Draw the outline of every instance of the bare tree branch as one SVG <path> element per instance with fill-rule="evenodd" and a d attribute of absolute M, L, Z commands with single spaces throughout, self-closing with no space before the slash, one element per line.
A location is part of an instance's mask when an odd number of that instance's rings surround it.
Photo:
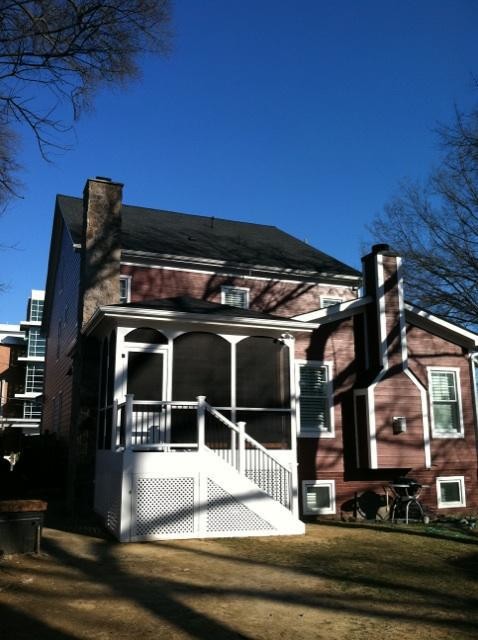
<path fill-rule="evenodd" d="M 439 138 L 443 146 L 443 156 L 440 166 L 432 172 L 424 185 L 408 181 L 401 184 L 396 195 L 385 205 L 383 213 L 376 217 L 369 229 L 374 239 L 391 245 L 403 255 L 407 286 L 406 295 L 420 306 L 424 306 L 453 321 L 471 327 L 478 328 L 478 108 L 465 115 L 457 111 L 454 124 L 438 129 Z"/>
<path fill-rule="evenodd" d="M 171 37 L 168 29 L 170 17 L 170 0 L 0 0 L 0 205 L 5 204 L 12 195 L 17 195 L 20 187 L 16 177 L 20 168 L 15 161 L 15 150 L 18 144 L 18 131 L 24 128 L 34 136 L 43 159 L 48 159 L 53 148 L 67 148 L 64 137 L 85 108 L 91 105 L 98 89 L 106 84 L 122 84 L 139 75 L 139 56 L 144 53 L 168 54 Z M 59 115 L 59 107 L 66 105 L 70 108 L 70 116 Z"/>

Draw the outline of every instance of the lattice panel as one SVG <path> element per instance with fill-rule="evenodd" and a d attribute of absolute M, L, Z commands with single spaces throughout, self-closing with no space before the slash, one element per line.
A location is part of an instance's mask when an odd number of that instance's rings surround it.
<path fill-rule="evenodd" d="M 251 510 L 223 489 L 208 477 L 207 490 L 207 532 L 221 532 L 228 531 L 232 535 L 238 531 L 271 530 L 275 528 L 269 523 L 261 518 Z"/>
<path fill-rule="evenodd" d="M 107 510 L 106 516 L 106 520 L 105 524 L 108 529 L 115 534 L 119 533 L 120 529 L 121 505 L 121 495 L 118 489 L 115 496 L 113 496 L 113 491 L 111 491 L 110 499 L 110 503 Z"/>
<path fill-rule="evenodd" d="M 194 477 L 166 478 L 153 478 L 143 477 L 136 480 L 136 536 L 150 536 L 166 534 L 173 534 L 194 533 Z"/>
<path fill-rule="evenodd" d="M 261 469 L 246 469 L 245 476 L 253 482 L 274 499 L 286 507 L 290 508 L 289 500 L 290 492 L 290 488 L 288 480 L 280 471 Z"/>

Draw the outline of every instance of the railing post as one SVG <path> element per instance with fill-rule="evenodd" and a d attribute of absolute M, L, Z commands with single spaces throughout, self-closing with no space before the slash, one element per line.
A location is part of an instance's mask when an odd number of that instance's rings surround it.
<path fill-rule="evenodd" d="M 237 425 L 239 432 L 238 437 L 239 435 L 238 458 L 238 470 L 241 475 L 245 475 L 245 432 L 246 422 L 240 421 Z"/>
<path fill-rule="evenodd" d="M 206 405 L 205 407 L 206 396 L 197 396 L 198 405 L 197 410 L 197 418 L 198 446 L 198 450 L 204 449 L 205 445 L 205 423 Z"/>
<path fill-rule="evenodd" d="M 132 446 L 133 418 L 133 408 L 134 394 L 126 394 L 125 399 L 125 449 L 130 450 Z"/>

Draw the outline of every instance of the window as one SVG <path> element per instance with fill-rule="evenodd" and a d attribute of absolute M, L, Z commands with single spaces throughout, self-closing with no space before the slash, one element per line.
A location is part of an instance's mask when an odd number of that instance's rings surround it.
<path fill-rule="evenodd" d="M 328 364 L 307 362 L 298 364 L 300 425 L 300 435 L 316 436 L 320 435 L 332 437 L 334 435 L 332 405 L 332 386 L 330 380 Z"/>
<path fill-rule="evenodd" d="M 249 308 L 249 288 L 222 286 L 221 289 L 221 303 L 226 305 L 233 306 L 246 309 Z"/>
<path fill-rule="evenodd" d="M 130 289 L 131 289 L 131 276 L 120 276 L 120 303 L 123 304 L 130 302 L 131 293 Z"/>
<path fill-rule="evenodd" d="M 334 305 L 339 304 L 342 302 L 342 298 L 322 297 L 321 295 L 320 302 L 320 307 L 323 308 L 329 307 Z"/>
<path fill-rule="evenodd" d="M 43 309 L 44 301 L 39 299 L 31 299 L 30 306 L 30 314 L 29 321 L 42 321 Z"/>
<path fill-rule="evenodd" d="M 35 364 L 28 364 L 26 370 L 25 393 L 41 393 L 43 389 L 43 383 L 44 369 L 43 364 L 39 365 Z"/>
<path fill-rule="evenodd" d="M 34 401 L 28 401 L 24 403 L 23 414 L 23 419 L 39 419 L 41 416 L 41 408 L 42 410 L 41 403 Z"/>
<path fill-rule="evenodd" d="M 438 508 L 466 507 L 466 499 L 464 481 L 464 477 L 462 476 L 438 477 L 436 480 L 437 502 Z"/>
<path fill-rule="evenodd" d="M 302 481 L 303 514 L 336 514 L 335 493 L 335 482 L 332 480 L 325 480 L 321 481 Z"/>
<path fill-rule="evenodd" d="M 45 354 L 45 338 L 41 336 L 40 329 L 38 328 L 31 328 L 28 332 L 28 356 L 33 357 L 43 357 Z"/>
<path fill-rule="evenodd" d="M 429 368 L 429 384 L 432 407 L 432 419 L 433 435 L 436 437 L 463 437 L 463 428 L 461 410 L 461 400 L 459 392 L 459 372 L 455 369 L 441 369 Z"/>

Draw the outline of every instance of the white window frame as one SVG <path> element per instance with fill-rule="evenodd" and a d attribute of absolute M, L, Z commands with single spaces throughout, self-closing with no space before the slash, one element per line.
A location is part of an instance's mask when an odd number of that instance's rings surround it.
<path fill-rule="evenodd" d="M 436 483 L 437 505 L 438 508 L 453 508 L 466 507 L 466 491 L 465 487 L 464 476 L 443 476 L 436 478 Z M 450 483 L 455 482 L 459 484 L 461 500 L 452 502 L 442 502 L 441 497 L 440 485 L 443 483 Z"/>
<path fill-rule="evenodd" d="M 432 431 L 432 437 L 444 439 L 451 438 L 464 438 L 464 429 L 461 392 L 460 369 L 456 367 L 444 367 L 434 366 L 427 368 L 428 376 L 428 391 L 430 410 L 430 415 Z M 452 431 L 445 432 L 436 430 L 435 425 L 433 396 L 432 389 L 432 372 L 439 372 L 454 373 L 456 393 L 456 400 L 458 404 L 459 431 L 456 432 Z"/>
<path fill-rule="evenodd" d="M 336 503 L 335 480 L 304 480 L 302 483 L 302 506 L 304 515 L 331 515 L 336 514 Z M 324 486 L 329 488 L 330 503 L 330 507 L 313 509 L 308 508 L 307 503 L 307 489 L 310 487 L 322 487 Z"/>
<path fill-rule="evenodd" d="M 226 300 L 227 293 L 233 291 L 238 291 L 245 292 L 245 306 L 237 307 L 238 308 L 249 309 L 250 301 L 250 290 L 248 287 L 228 286 L 221 286 L 221 304 L 230 304 Z M 235 306 L 234 304 L 230 306 Z"/>
<path fill-rule="evenodd" d="M 323 303 L 326 301 L 334 301 L 333 304 L 338 304 L 343 302 L 343 300 L 344 299 L 336 297 L 330 296 L 323 295 L 325 296 L 320 296 L 320 308 L 328 308 L 329 306 L 333 306 L 332 304 L 326 305 Z"/>
<path fill-rule="evenodd" d="M 120 275 L 120 304 L 126 304 L 130 302 L 131 300 L 131 281 L 132 277 L 128 275 Z M 121 297 L 121 282 L 125 282 L 126 284 L 126 301 L 122 300 Z"/>
<path fill-rule="evenodd" d="M 333 371 L 332 362 L 328 361 L 302 360 L 296 360 L 296 394 L 297 402 L 296 406 L 297 416 L 297 433 L 299 437 L 306 438 L 335 438 L 335 424 L 334 417 L 332 373 Z M 302 430 L 301 421 L 301 414 L 300 399 L 301 395 L 300 384 L 300 370 L 305 364 L 317 368 L 325 367 L 327 374 L 327 385 L 328 421 L 329 429 L 306 430 Z"/>

